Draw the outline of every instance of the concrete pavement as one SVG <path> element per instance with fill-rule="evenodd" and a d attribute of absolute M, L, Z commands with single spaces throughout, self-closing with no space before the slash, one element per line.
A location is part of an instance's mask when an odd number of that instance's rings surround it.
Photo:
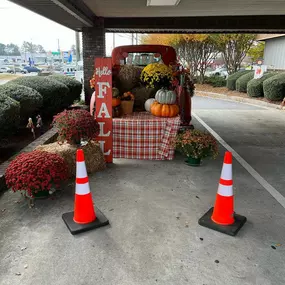
<path fill-rule="evenodd" d="M 9 192 L 4 193 L 0 200 L 1 229 L 0 252 L 1 256 L 0 285 L 58 285 L 81 284 L 124 285 L 183 284 L 204 285 L 285 285 L 285 223 L 285 209 L 234 159 L 235 212 L 247 216 L 248 221 L 237 237 L 233 238 L 199 226 L 197 220 L 213 205 L 222 164 L 224 148 L 220 147 L 220 156 L 215 160 L 204 160 L 202 167 L 194 168 L 185 166 L 183 157 L 177 156 L 175 160 L 161 162 L 157 161 L 117 160 L 105 171 L 90 177 L 94 201 L 110 220 L 110 226 L 76 236 L 71 235 L 61 219 L 61 214 L 71 210 L 73 206 L 73 187 L 66 189 L 58 199 L 37 201 L 35 209 L 30 210 L 22 200 L 18 204 L 19 195 Z M 276 142 L 282 139 L 274 125 L 283 120 L 276 113 L 261 109 L 240 109 L 249 107 L 237 105 L 227 112 L 218 102 L 202 101 L 196 97 L 194 103 L 194 111 L 235 147 L 240 147 L 239 152 L 249 160 L 259 159 L 257 166 L 267 163 L 271 159 L 270 152 L 262 152 L 268 144 L 273 154 L 278 150 L 281 156 L 280 144 Z M 275 168 L 264 169 L 268 180 L 273 174 L 276 180 L 276 169 L 285 169 L 281 159 L 276 162 Z M 267 119 L 260 122 L 253 116 L 260 116 Z M 194 124 L 196 128 L 203 128 L 195 119 Z M 263 146 L 262 150 L 254 147 L 259 143 Z M 211 109 L 214 104 L 219 104 L 215 109 Z M 276 133 L 276 140 L 272 137 Z"/>

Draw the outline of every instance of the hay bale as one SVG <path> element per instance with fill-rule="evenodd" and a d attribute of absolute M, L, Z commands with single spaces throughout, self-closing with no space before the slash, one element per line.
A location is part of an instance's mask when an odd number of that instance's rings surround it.
<path fill-rule="evenodd" d="M 53 143 L 39 146 L 35 149 L 52 153 L 55 153 L 61 156 L 65 160 L 68 165 L 68 168 L 70 172 L 70 177 L 75 177 L 76 173 L 76 150 L 77 150 L 76 146 L 65 143 L 63 144 L 58 144 L 57 142 Z M 91 173 L 103 170 L 107 167 L 106 166 L 103 153 L 102 152 L 99 143 L 91 141 L 86 145 L 82 146 L 85 156 L 85 161 L 88 173 Z"/>
<path fill-rule="evenodd" d="M 144 105 L 146 100 L 150 98 L 154 98 L 157 90 L 157 88 L 146 88 L 145 86 L 141 85 L 138 87 L 134 87 L 136 88 L 131 89 L 131 93 L 134 94 L 135 98 L 134 103 L 134 110 L 137 111 L 145 111 L 145 109 Z"/>
<path fill-rule="evenodd" d="M 135 87 L 140 83 L 140 75 L 143 68 L 141 67 L 129 65 L 125 65 L 121 66 L 118 76 L 117 75 L 116 85 L 122 94 L 123 93 L 129 91 Z"/>

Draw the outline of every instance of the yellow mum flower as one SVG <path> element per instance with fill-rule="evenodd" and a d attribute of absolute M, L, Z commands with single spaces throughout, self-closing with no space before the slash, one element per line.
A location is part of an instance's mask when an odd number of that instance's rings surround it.
<path fill-rule="evenodd" d="M 163 79 L 167 79 L 167 80 L 171 81 L 172 77 L 172 68 L 164 64 L 160 63 L 153 63 L 148 65 L 143 69 L 140 79 L 148 85 L 146 86 L 153 87 L 154 87 L 155 83 L 159 84 Z"/>

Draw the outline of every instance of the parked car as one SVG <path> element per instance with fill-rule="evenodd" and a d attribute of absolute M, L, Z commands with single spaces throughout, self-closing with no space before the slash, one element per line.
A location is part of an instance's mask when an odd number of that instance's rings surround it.
<path fill-rule="evenodd" d="M 25 66 L 24 68 L 28 73 L 35 72 L 40 72 L 42 71 L 38 68 L 37 67 Z"/>
<path fill-rule="evenodd" d="M 227 78 L 228 76 L 228 72 L 226 68 L 218 68 L 208 73 L 208 76 L 220 76 L 224 78 Z"/>
<path fill-rule="evenodd" d="M 29 72 L 27 70 L 20 67 L 15 67 L 15 71 L 16 73 L 20 73 L 25 74 Z"/>
<path fill-rule="evenodd" d="M 1 67 L 0 69 L 0 73 L 14 73 L 14 72 L 11 68 L 7 67 Z"/>

